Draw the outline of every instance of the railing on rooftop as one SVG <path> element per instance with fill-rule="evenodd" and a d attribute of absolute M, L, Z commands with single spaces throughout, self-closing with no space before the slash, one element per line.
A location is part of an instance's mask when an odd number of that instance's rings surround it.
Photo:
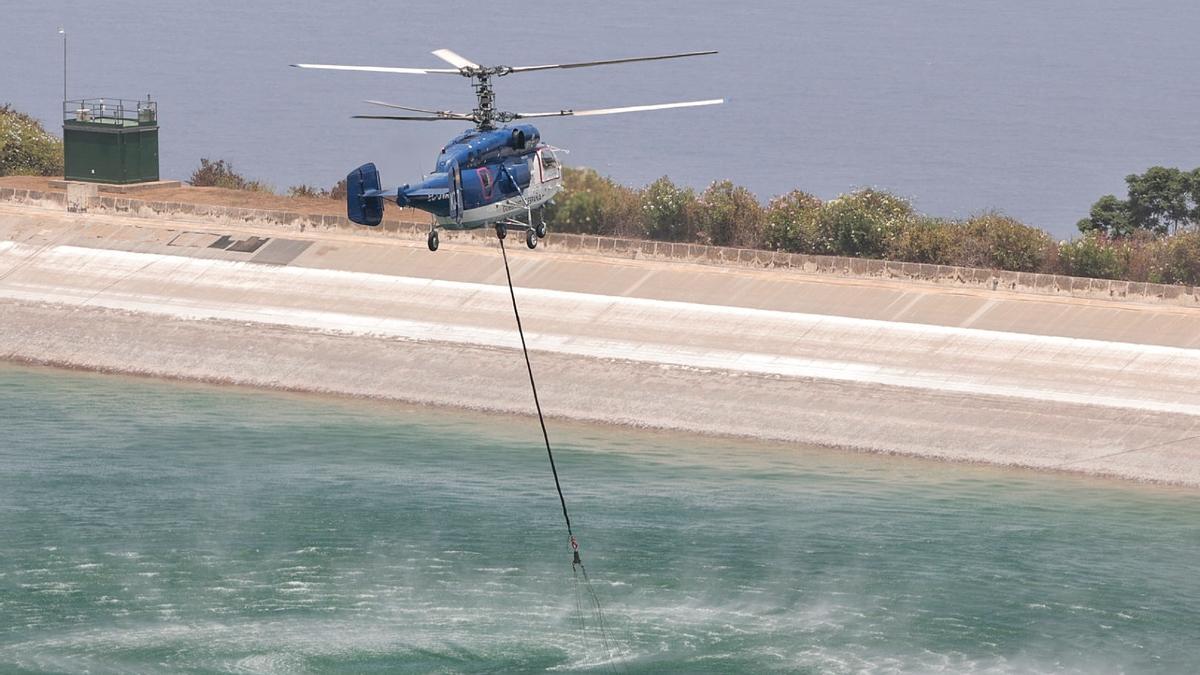
<path fill-rule="evenodd" d="M 63 118 L 65 123 L 98 124 L 117 126 L 149 126 L 157 124 L 157 102 L 148 98 L 144 100 L 111 99 L 103 98 L 63 101 Z"/>

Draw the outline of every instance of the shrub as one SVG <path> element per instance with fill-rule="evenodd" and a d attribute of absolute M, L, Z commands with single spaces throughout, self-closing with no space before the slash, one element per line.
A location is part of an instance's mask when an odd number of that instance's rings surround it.
<path fill-rule="evenodd" d="M 1200 285 L 1200 231 L 1190 230 L 1173 235 L 1161 240 L 1155 265 L 1151 275 L 1151 280 L 1159 283 Z"/>
<path fill-rule="evenodd" d="M 294 198 L 325 198 L 329 197 L 329 191 L 313 186 L 305 184 L 289 187 L 286 196 Z"/>
<path fill-rule="evenodd" d="M 263 182 L 247 180 L 246 178 L 234 171 L 232 165 L 224 160 L 211 161 L 203 157 L 200 161 L 200 167 L 194 171 L 188 182 L 192 185 L 198 187 L 213 187 L 261 192 L 272 192 L 271 188 Z"/>
<path fill-rule="evenodd" d="M 0 107 L 0 176 L 21 175 L 62 176 L 64 171 L 63 141 L 47 132 L 37 120 L 25 114 L 15 111 L 7 104 Z"/>
<path fill-rule="evenodd" d="M 1049 236 L 1042 230 L 1028 226 L 998 212 L 987 212 L 969 219 L 955 229 L 957 241 L 952 261 L 956 265 L 1016 271 L 1036 271 L 1042 268 L 1053 246 Z"/>
<path fill-rule="evenodd" d="M 753 193 L 743 187 L 734 185 L 730 180 L 712 183 L 700 197 L 702 229 L 710 244 L 721 246 L 762 247 L 765 221 L 765 212 Z"/>
<path fill-rule="evenodd" d="M 768 248 L 796 253 L 818 254 L 826 252 L 817 225 L 818 216 L 822 203 L 819 198 L 799 190 L 795 190 L 770 201 L 767 209 L 764 242 Z"/>
<path fill-rule="evenodd" d="M 665 176 L 653 182 L 641 192 L 641 205 L 645 226 L 645 236 L 653 239 L 667 241 L 696 241 L 699 235 L 701 207 L 693 190 L 677 186 Z"/>
<path fill-rule="evenodd" d="M 882 258 L 889 247 L 892 240 L 913 216 L 912 206 L 905 200 L 889 193 L 870 189 L 864 189 L 827 202 L 819 212 L 817 224 L 823 245 L 832 253 L 860 257 Z"/>
<path fill-rule="evenodd" d="M 1123 278 L 1125 273 L 1125 256 L 1120 246 L 1104 235 L 1094 232 L 1073 241 L 1061 243 L 1058 248 L 1058 257 L 1062 273 L 1074 276 L 1113 279 Z"/>
<path fill-rule="evenodd" d="M 328 197 L 331 199 L 344 201 L 347 197 L 347 181 L 344 177 L 334 185 L 328 192 Z"/>
<path fill-rule="evenodd" d="M 565 190 L 556 197 L 553 203 L 544 208 L 544 217 L 547 223 L 562 231 L 615 236 L 641 236 L 645 231 L 639 194 L 632 189 L 622 186 L 590 169 L 564 168 L 563 179 Z"/>
<path fill-rule="evenodd" d="M 901 222 L 899 229 L 887 244 L 886 258 L 899 261 L 932 264 L 952 264 L 956 239 L 956 229 L 960 226 L 954 222 L 923 216 L 916 216 Z"/>

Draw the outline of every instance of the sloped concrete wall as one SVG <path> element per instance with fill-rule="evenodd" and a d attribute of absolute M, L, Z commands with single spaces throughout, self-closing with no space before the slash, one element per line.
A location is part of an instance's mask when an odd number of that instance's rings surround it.
<path fill-rule="evenodd" d="M 1005 290 L 1013 292 L 1200 308 L 1200 288 L 1194 287 L 996 270 L 830 256 L 805 255 L 782 252 L 562 233 L 552 233 L 542 245 L 567 252 L 620 258 L 687 261 L 693 263 L 764 268 L 789 268 L 808 273 L 849 278 L 905 280 L 963 289 Z M 144 218 L 173 218 L 200 219 L 216 223 L 281 229 L 286 232 L 331 232 L 361 236 L 381 236 L 423 241 L 429 225 L 387 217 L 378 228 L 361 227 L 341 216 L 199 204 L 145 200 L 97 194 L 89 198 L 85 207 L 75 202 L 74 210 L 128 215 Z M 0 187 L 0 201 L 50 208 L 63 208 L 68 200 L 63 193 Z M 458 243 L 492 239 L 490 229 L 457 236 Z"/>

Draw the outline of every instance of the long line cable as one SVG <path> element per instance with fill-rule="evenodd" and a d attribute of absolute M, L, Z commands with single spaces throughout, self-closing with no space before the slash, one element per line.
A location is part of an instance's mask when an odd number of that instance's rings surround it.
<path fill-rule="evenodd" d="M 572 526 L 556 466 L 538 394 L 517 304 L 503 237 L 499 241 L 503 257 L 505 270 L 513 308 L 534 400 L 548 457 L 561 507 L 562 512 L 574 554 L 573 559 L 577 565 L 580 561 L 580 557 L 577 543 L 572 530 Z"/>
<path fill-rule="evenodd" d="M 572 571 L 576 581 L 576 602 L 578 608 L 579 603 L 576 568 L 582 573 L 582 577 L 597 618 L 596 624 L 600 632 L 603 645 L 609 656 L 613 653 L 601 604 L 598 596 L 593 587 L 581 558 L 579 544 L 574 534 L 559 476 L 557 470 L 538 393 L 520 317 L 503 236 L 499 238 L 510 296 L 535 404 L 544 441 L 572 551 Z M 585 625 L 580 607 L 580 619 L 581 631 Z"/>

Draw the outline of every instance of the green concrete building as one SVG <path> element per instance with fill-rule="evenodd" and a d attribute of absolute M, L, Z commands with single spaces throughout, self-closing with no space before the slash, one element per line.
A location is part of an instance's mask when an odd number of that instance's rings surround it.
<path fill-rule="evenodd" d="M 146 100 L 100 99 L 88 99 L 64 102 L 63 132 L 65 160 L 65 179 L 112 184 L 127 184 L 159 180 L 159 158 L 157 104 L 147 96 Z"/>

